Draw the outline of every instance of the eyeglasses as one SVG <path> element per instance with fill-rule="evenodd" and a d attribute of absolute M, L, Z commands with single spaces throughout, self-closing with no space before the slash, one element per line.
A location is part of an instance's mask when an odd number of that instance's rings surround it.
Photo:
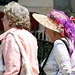
<path fill-rule="evenodd" d="M 3 21 L 7 18 L 1 18 L 2 22 Z"/>
<path fill-rule="evenodd" d="M 4 18 L 1 18 L 1 21 L 4 21 Z"/>

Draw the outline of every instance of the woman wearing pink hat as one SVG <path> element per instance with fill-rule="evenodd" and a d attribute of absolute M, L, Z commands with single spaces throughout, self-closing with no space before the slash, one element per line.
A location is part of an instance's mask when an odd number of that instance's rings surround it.
<path fill-rule="evenodd" d="M 46 35 L 48 35 L 50 41 L 54 42 L 54 45 L 51 53 L 50 54 L 45 66 L 44 65 L 44 70 L 47 75 L 75 75 L 75 27 L 71 20 L 70 21 L 67 15 L 66 16 L 64 12 L 52 9 L 52 11 L 47 16 L 39 14 L 35 14 L 34 12 L 33 17 L 46 28 Z"/>

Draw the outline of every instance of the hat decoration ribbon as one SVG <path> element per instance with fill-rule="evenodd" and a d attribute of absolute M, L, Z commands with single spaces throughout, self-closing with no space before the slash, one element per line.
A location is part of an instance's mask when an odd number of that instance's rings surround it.
<path fill-rule="evenodd" d="M 72 54 L 75 49 L 75 23 L 74 25 L 73 21 L 70 20 L 66 22 L 65 26 L 65 30 L 66 34 L 71 40 L 70 51 L 69 49 L 70 53 L 70 58 Z M 72 45 L 73 45 L 73 46 L 72 47 Z"/>
<path fill-rule="evenodd" d="M 57 24 L 58 24 L 58 27 L 57 28 L 60 32 L 63 37 L 65 36 L 65 30 L 64 32 L 65 28 L 65 26 L 64 28 L 66 21 L 70 20 L 69 19 L 65 14 L 64 12 L 52 9 L 52 11 L 50 12 L 51 13 L 46 16 L 51 19 Z M 60 29 L 58 28 L 60 25 Z"/>
<path fill-rule="evenodd" d="M 75 23 L 75 17 L 73 16 L 72 17 L 71 15 L 70 20 L 74 25 Z"/>
<path fill-rule="evenodd" d="M 50 14 L 47 15 L 48 18 L 53 20 L 53 22 L 54 22 L 59 25 L 56 27 L 59 27 L 60 25 L 60 29 L 59 30 L 62 36 L 65 36 L 65 34 L 71 39 L 71 43 L 73 43 L 71 44 L 69 50 L 70 48 L 69 52 L 70 50 L 70 57 L 72 55 L 73 51 L 75 48 L 75 23 L 74 25 L 75 18 L 73 17 L 72 16 L 69 20 L 69 17 L 67 15 L 66 16 L 64 12 L 52 9 L 52 12 L 51 10 Z M 71 46 L 73 44 L 72 48 Z M 59 28 L 57 28 L 57 29 L 58 29 Z"/>

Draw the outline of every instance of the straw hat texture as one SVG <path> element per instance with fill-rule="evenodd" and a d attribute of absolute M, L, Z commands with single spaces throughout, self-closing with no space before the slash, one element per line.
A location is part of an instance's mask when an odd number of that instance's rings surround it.
<path fill-rule="evenodd" d="M 60 25 L 64 25 L 65 23 L 69 18 L 68 17 L 64 12 L 52 9 L 52 11 L 50 12 L 51 13 L 46 16 L 41 14 L 37 14 L 35 12 L 33 15 L 34 19 L 38 21 L 39 23 L 48 28 L 59 33 L 60 33 L 60 30 L 58 30 L 58 26 Z"/>

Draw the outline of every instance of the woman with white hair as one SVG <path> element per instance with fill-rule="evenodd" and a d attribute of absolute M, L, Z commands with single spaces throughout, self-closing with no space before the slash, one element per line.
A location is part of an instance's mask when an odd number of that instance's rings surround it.
<path fill-rule="evenodd" d="M 37 52 L 38 49 L 37 42 L 36 38 L 29 32 L 30 30 L 30 20 L 29 13 L 28 9 L 15 2 L 12 2 L 8 3 L 6 6 L 5 4 L 4 12 L 4 16 L 3 21 L 4 31 L 5 31 L 4 33 L 0 35 L 0 40 L 2 41 L 7 33 L 10 32 L 11 32 L 17 35 L 19 38 L 24 48 L 29 60 L 33 71 L 33 75 L 38 75 L 39 71 L 38 67 Z M 4 63 L 6 67 L 5 71 L 3 75 L 20 75 L 20 71 L 22 66 L 22 60 L 20 50 L 18 45 L 15 40 L 13 36 L 9 34 L 6 39 L 3 45 L 3 49 L 2 52 L 3 50 L 3 55 Z"/>

